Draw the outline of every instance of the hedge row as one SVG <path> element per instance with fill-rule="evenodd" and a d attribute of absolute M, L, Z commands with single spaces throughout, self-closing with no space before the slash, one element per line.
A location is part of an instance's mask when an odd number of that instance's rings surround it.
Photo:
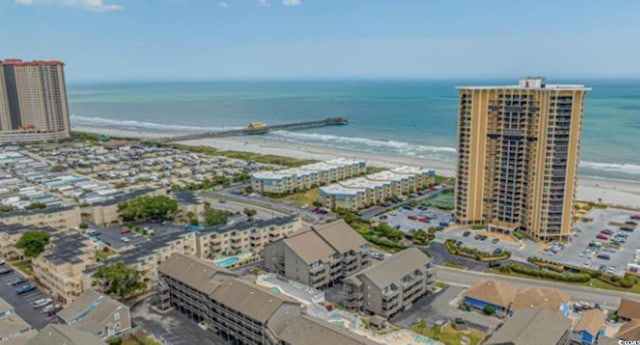
<path fill-rule="evenodd" d="M 455 244 L 456 241 L 452 239 L 445 240 L 445 247 L 450 254 L 469 258 L 475 260 L 483 262 L 490 262 L 494 261 L 505 260 L 511 257 L 511 253 L 508 251 L 504 251 L 499 254 L 495 254 L 478 250 L 473 248 L 463 247 L 456 247 Z"/>
<path fill-rule="evenodd" d="M 588 275 L 592 278 L 599 278 L 602 274 L 600 271 L 581 267 L 570 265 L 568 265 L 536 257 L 529 257 L 528 261 L 539 266 L 543 268 L 547 268 L 560 273 L 566 270 L 571 270 Z"/>
<path fill-rule="evenodd" d="M 504 273 L 515 273 L 522 274 L 530 276 L 555 280 L 569 282 L 577 282 L 582 283 L 590 281 L 591 277 L 585 273 L 563 274 L 555 272 L 540 269 L 536 270 L 520 264 L 510 264 L 502 266 L 497 269 Z"/>

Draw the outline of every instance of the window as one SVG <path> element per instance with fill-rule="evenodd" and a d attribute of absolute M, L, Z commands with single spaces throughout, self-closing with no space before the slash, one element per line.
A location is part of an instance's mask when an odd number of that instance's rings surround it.
<path fill-rule="evenodd" d="M 120 320 L 120 316 L 119 312 L 116 312 L 114 315 L 114 320 Z"/>
<path fill-rule="evenodd" d="M 116 324 L 115 322 L 114 328 L 116 329 L 120 329 L 121 324 L 119 323 L 121 322 L 117 322 Z"/>

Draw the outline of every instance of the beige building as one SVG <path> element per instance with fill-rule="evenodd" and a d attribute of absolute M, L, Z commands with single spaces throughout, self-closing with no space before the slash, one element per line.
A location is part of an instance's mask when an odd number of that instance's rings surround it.
<path fill-rule="evenodd" d="M 52 235 L 56 233 L 56 229 L 49 227 L 40 227 L 28 225 L 14 224 L 9 225 L 0 223 L 0 258 L 7 260 L 24 260 L 23 251 L 15 246 L 24 233 L 35 231 L 41 231 L 46 232 Z"/>
<path fill-rule="evenodd" d="M 189 219 L 188 215 L 193 215 L 193 219 L 200 220 L 205 210 L 204 204 L 200 198 L 192 191 L 183 191 L 179 192 L 173 193 L 172 197 L 178 202 L 179 206 L 180 214 L 184 219 Z"/>
<path fill-rule="evenodd" d="M 158 266 L 173 254 L 192 255 L 197 255 L 197 251 L 196 232 L 175 232 L 169 234 L 153 236 L 149 241 L 138 244 L 135 248 L 120 252 L 119 255 L 112 258 L 104 262 L 103 265 L 107 265 L 122 262 L 126 265 L 140 270 L 144 272 L 143 280 L 147 285 L 148 288 L 153 288 L 158 280 Z M 98 267 L 88 267 L 79 278 L 83 280 L 83 286 L 98 288 L 94 283 L 93 275 Z"/>
<path fill-rule="evenodd" d="M 257 193 L 264 193 L 283 194 L 306 190 L 323 185 L 363 174 L 366 172 L 366 161 L 340 158 L 306 165 L 300 167 L 292 168 L 276 171 L 262 171 L 251 174 L 251 183 L 253 190 Z"/>
<path fill-rule="evenodd" d="M 388 319 L 400 312 L 410 308 L 416 300 L 432 292 L 435 284 L 435 270 L 431 264 L 431 259 L 417 248 L 410 248 L 394 254 L 391 258 L 385 259 L 349 277 L 344 280 L 344 289 L 346 293 L 345 302 L 346 307 L 370 314 L 376 314 Z"/>
<path fill-rule="evenodd" d="M 296 233 L 278 241 L 266 245 L 264 251 L 264 262 L 266 269 L 279 275 L 318 289 L 323 289 L 341 281 L 346 277 L 358 272 L 370 264 L 368 243 L 347 224 L 342 219 L 331 223 L 311 226 L 309 230 Z"/>
<path fill-rule="evenodd" d="M 266 220 L 254 220 L 245 222 L 219 226 L 205 229 L 197 233 L 197 256 L 204 259 L 214 259 L 219 257 L 251 252 L 254 257 L 262 257 L 264 246 L 301 230 L 302 224 L 301 220 L 295 216 L 288 216 L 286 217 L 278 217 Z"/>
<path fill-rule="evenodd" d="M 58 318 L 65 324 L 69 325 L 77 329 L 90 333 L 104 340 L 119 336 L 125 337 L 131 330 L 131 317 L 129 309 L 127 306 L 109 297 L 91 289 L 87 289 L 85 292 L 57 314 Z"/>
<path fill-rule="evenodd" d="M 22 343 L 10 344 L 13 345 L 106 345 L 107 343 L 101 339 L 90 333 L 80 330 L 68 325 L 49 324 L 35 334 L 29 337 L 26 343 Z"/>
<path fill-rule="evenodd" d="M 571 343 L 570 338 L 572 322 L 561 314 L 546 308 L 530 308 L 521 311 L 505 321 L 503 325 L 499 328 L 486 340 L 485 345 L 568 345 Z"/>
<path fill-rule="evenodd" d="M 26 334 L 30 333 L 32 327 L 18 315 L 15 312 L 14 307 L 7 303 L 4 299 L 0 298 L 0 343 L 3 344 L 21 337 Z"/>
<path fill-rule="evenodd" d="M 581 85 L 548 85 L 543 78 L 524 78 L 515 86 L 499 86 L 459 87 L 458 156 L 455 195 L 455 214 L 461 223 L 469 224 L 480 223 L 487 224 L 489 230 L 508 234 L 519 229 L 537 240 L 565 240 L 570 232 L 575 192 L 584 97 L 589 89 Z"/>
<path fill-rule="evenodd" d="M 331 324 L 306 316 L 300 303 L 282 294 L 277 294 L 270 290 L 259 286 L 245 278 L 240 278 L 237 273 L 213 266 L 208 262 L 184 255 L 173 255 L 160 266 L 160 278 L 162 282 L 159 295 L 161 306 L 172 307 L 194 320 L 205 324 L 208 330 L 233 344 L 262 345 L 381 345 Z"/>
<path fill-rule="evenodd" d="M 82 272 L 88 268 L 96 264 L 95 253 L 95 247 L 93 243 L 89 238 L 77 233 L 64 233 L 53 238 L 44 253 L 32 259 L 32 268 L 34 277 L 40 285 L 44 287 L 48 294 L 58 302 L 65 304 L 70 303 L 83 293 L 86 287 L 83 280 Z"/>
<path fill-rule="evenodd" d="M 0 125 L 0 142 L 21 142 L 58 140 L 70 137 L 70 124 L 63 65 L 62 61 L 39 61 L 25 62 L 15 59 L 8 59 L 0 62 Z"/>
<path fill-rule="evenodd" d="M 73 229 L 77 229 L 82 221 L 79 207 L 74 205 L 68 206 L 54 206 L 41 209 L 23 210 L 19 210 L 3 213 L 0 217 L 0 222 L 7 224 L 18 224 L 26 226 L 48 226 L 63 231 Z"/>

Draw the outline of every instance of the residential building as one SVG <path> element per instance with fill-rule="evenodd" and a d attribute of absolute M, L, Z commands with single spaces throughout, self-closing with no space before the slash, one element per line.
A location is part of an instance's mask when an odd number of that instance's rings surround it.
<path fill-rule="evenodd" d="M 259 345 L 380 345 L 363 337 L 350 333 L 346 330 L 305 315 L 300 303 L 282 294 L 277 294 L 270 290 L 259 286 L 245 278 L 240 278 L 237 273 L 213 266 L 208 262 L 190 256 L 175 254 L 161 264 L 160 271 L 161 282 L 159 297 L 162 306 L 170 306 L 187 315 L 196 322 L 203 322 L 208 330 L 234 344 Z"/>
<path fill-rule="evenodd" d="M 401 197 L 425 188 L 431 185 L 435 184 L 435 171 L 417 167 L 405 166 L 401 166 L 392 169 L 331 184 L 318 188 L 318 201 L 328 208 L 336 209 L 339 208 L 350 210 L 358 210 L 373 205 L 381 203 L 393 197 Z"/>
<path fill-rule="evenodd" d="M 18 224 L 26 226 L 47 226 L 52 227 L 58 230 L 63 230 L 77 229 L 82 221 L 79 207 L 75 205 L 70 205 L 66 206 L 52 206 L 41 209 L 17 210 L 4 213 L 0 215 L 0 222 L 7 224 Z"/>
<path fill-rule="evenodd" d="M 105 226 L 120 222 L 118 205 L 123 202 L 140 197 L 147 196 L 166 195 L 166 190 L 162 188 L 161 189 L 151 188 L 147 187 L 121 193 L 107 199 L 90 205 L 82 209 L 82 214 L 94 223 Z"/>
<path fill-rule="evenodd" d="M 82 272 L 88 268 L 96 264 L 95 251 L 95 247 L 92 241 L 87 237 L 78 233 L 70 233 L 57 234 L 51 241 L 43 253 L 32 259 L 32 268 L 34 277 L 56 301 L 64 304 L 68 304 L 74 300 L 84 292 L 85 286 L 83 281 Z"/>
<path fill-rule="evenodd" d="M 6 342 L 30 332 L 32 327 L 18 315 L 15 312 L 14 307 L 7 303 L 4 299 L 0 298 L 0 343 Z"/>
<path fill-rule="evenodd" d="M 101 339 L 90 333 L 80 330 L 68 325 L 49 324 L 42 329 L 30 339 L 26 343 L 25 345 L 106 345 L 107 343 Z"/>
<path fill-rule="evenodd" d="M 604 335 L 605 327 L 604 323 L 606 316 L 602 310 L 596 309 L 593 309 L 582 312 L 582 313 L 571 334 L 571 340 L 576 343 L 586 345 L 596 344 L 600 336 Z"/>
<path fill-rule="evenodd" d="M 147 284 L 147 288 L 152 288 L 158 283 L 158 266 L 173 254 L 197 255 L 197 250 L 196 233 L 188 231 L 176 231 L 166 234 L 162 234 L 151 237 L 148 241 L 137 244 L 134 248 L 120 252 L 119 255 L 104 261 L 102 265 L 108 265 L 121 262 L 130 267 L 135 268 L 143 272 L 143 282 Z M 85 286 L 98 288 L 95 284 L 93 277 L 97 267 L 88 267 L 83 273 L 82 278 Z"/>
<path fill-rule="evenodd" d="M 486 340 L 485 345 L 569 345 L 572 322 L 566 317 L 547 308 L 528 308 L 520 311 L 511 318 L 507 319 L 502 326 L 498 329 Z"/>
<path fill-rule="evenodd" d="M 131 331 L 131 316 L 128 307 L 120 302 L 111 298 L 92 289 L 87 289 L 84 293 L 77 298 L 57 314 L 58 318 L 64 323 L 78 329 L 92 334 L 104 340 L 118 336 L 125 336 Z"/>
<path fill-rule="evenodd" d="M 254 192 L 259 193 L 285 194 L 309 189 L 366 173 L 366 161 L 339 158 L 322 162 L 305 165 L 295 168 L 291 168 L 275 171 L 262 171 L 251 174 L 251 185 Z"/>
<path fill-rule="evenodd" d="M 323 289 L 341 281 L 345 278 L 358 272 L 370 264 L 368 243 L 343 220 L 333 222 L 320 225 L 313 225 L 308 230 L 295 233 L 275 242 L 266 245 L 264 249 L 264 262 L 266 269 L 279 275 L 317 289 Z"/>
<path fill-rule="evenodd" d="M 181 216 L 188 220 L 190 215 L 191 218 L 196 220 L 200 219 L 205 209 L 204 204 L 200 198 L 192 191 L 182 191 L 173 193 L 172 197 L 177 201 L 180 210 Z"/>
<path fill-rule="evenodd" d="M 0 115 L 0 143 L 47 141 L 65 139 L 70 137 L 70 124 L 63 65 L 62 61 L 36 61 L 26 62 L 16 59 L 7 59 L 0 62 Z"/>
<path fill-rule="evenodd" d="M 459 87 L 458 155 L 454 213 L 462 224 L 486 223 L 488 230 L 509 234 L 519 229 L 535 239 L 548 241 L 566 240 L 570 234 L 574 202 L 584 98 L 589 89 L 581 85 L 546 85 L 545 78 L 523 78 L 516 86 L 481 86 Z"/>
<path fill-rule="evenodd" d="M 510 306 L 510 310 L 515 313 L 521 310 L 532 308 L 546 307 L 555 312 L 558 312 L 565 316 L 569 315 L 571 309 L 570 304 L 571 298 L 568 294 L 556 289 L 551 289 L 531 287 L 527 287 L 518 291 L 515 296 L 513 302 Z"/>
<path fill-rule="evenodd" d="M 17 248 L 16 245 L 22 235 L 28 232 L 39 231 L 45 232 L 51 235 L 55 234 L 57 230 L 54 228 L 47 226 L 39 226 L 15 224 L 8 225 L 0 223 L 0 229 L 3 229 L 0 233 L 0 258 L 8 260 L 24 260 L 23 250 Z"/>
<path fill-rule="evenodd" d="M 299 231 L 303 225 L 301 219 L 296 216 L 285 216 L 283 217 L 277 217 L 266 220 L 258 219 L 206 228 L 197 232 L 197 256 L 204 259 L 210 259 L 242 253 L 251 252 L 254 257 L 262 257 L 264 246 Z"/>
<path fill-rule="evenodd" d="M 466 290 L 463 294 L 463 305 L 482 311 L 485 307 L 489 306 L 494 310 L 496 315 L 500 317 L 507 317 L 512 313 L 510 308 L 517 294 L 517 289 L 513 284 L 505 282 L 482 280 L 480 280 Z"/>
<path fill-rule="evenodd" d="M 366 313 L 379 315 L 388 319 L 402 311 L 410 308 L 419 298 L 432 292 L 435 282 L 435 270 L 431 264 L 431 259 L 417 248 L 410 248 L 397 253 L 390 258 L 385 259 L 345 279 L 343 283 L 346 294 L 345 301 L 345 306 Z"/>
<path fill-rule="evenodd" d="M 640 340 L 640 319 L 634 319 L 627 322 L 621 326 L 616 335 L 616 338 L 623 340 Z M 601 344 L 600 338 L 597 344 Z"/>
<path fill-rule="evenodd" d="M 630 321 L 634 319 L 640 319 L 640 301 L 623 297 L 620 303 L 616 312 L 617 315 L 621 321 Z"/>

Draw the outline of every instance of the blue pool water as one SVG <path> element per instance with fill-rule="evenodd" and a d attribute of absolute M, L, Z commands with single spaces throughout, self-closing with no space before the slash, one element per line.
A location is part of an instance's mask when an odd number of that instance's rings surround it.
<path fill-rule="evenodd" d="M 214 263 L 216 266 L 221 267 L 227 267 L 232 265 L 238 262 L 239 260 L 239 258 L 234 256 L 235 257 L 231 257 L 225 258 L 226 259 Z"/>

